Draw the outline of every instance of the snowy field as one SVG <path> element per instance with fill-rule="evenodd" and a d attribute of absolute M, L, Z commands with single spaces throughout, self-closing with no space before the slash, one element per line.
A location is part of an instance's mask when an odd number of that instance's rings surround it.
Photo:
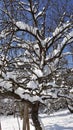
<path fill-rule="evenodd" d="M 67 110 L 62 110 L 64 111 L 60 111 L 52 114 L 48 116 L 45 114 L 41 114 L 40 117 L 42 124 L 43 127 L 44 125 L 43 130 L 73 130 L 73 114 L 69 114 L 71 113 Z M 19 130 L 19 126 L 20 128 L 20 130 L 22 129 L 22 120 L 21 120 L 17 118 L 13 118 L 12 116 L 7 116 L 9 117 L 0 117 L 0 121 L 2 126 L 2 130 Z M 32 124 L 31 119 L 30 122 L 30 128 L 31 130 L 35 130 L 33 125 Z M 18 125 L 19 124 L 21 125 Z"/>

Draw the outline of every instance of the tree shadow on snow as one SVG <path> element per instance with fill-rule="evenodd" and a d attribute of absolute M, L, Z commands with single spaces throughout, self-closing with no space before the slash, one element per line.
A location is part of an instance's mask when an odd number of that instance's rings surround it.
<path fill-rule="evenodd" d="M 43 118 L 44 120 L 44 118 L 57 117 L 67 116 L 71 114 L 68 110 L 67 113 L 60 113 L 54 114 L 54 113 L 49 115 L 45 114 L 41 115 L 43 116 L 40 115 L 39 117 Z"/>
<path fill-rule="evenodd" d="M 58 117 L 67 116 L 71 114 L 69 111 L 66 113 L 62 113 L 64 114 L 60 113 L 56 114 L 57 115 L 53 114 L 48 117 Z"/>
<path fill-rule="evenodd" d="M 68 127 L 62 126 L 55 124 L 51 126 L 49 125 L 45 127 L 46 129 L 47 130 L 73 130 L 73 127 Z"/>

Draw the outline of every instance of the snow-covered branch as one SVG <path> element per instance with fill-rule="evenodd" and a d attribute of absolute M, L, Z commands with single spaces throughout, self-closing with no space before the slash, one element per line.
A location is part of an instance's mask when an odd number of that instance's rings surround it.
<path fill-rule="evenodd" d="M 53 33 L 53 36 L 46 38 L 44 42 L 46 41 L 47 47 L 49 48 L 53 43 L 54 42 L 56 41 L 54 40 L 58 40 L 61 36 L 62 38 L 63 33 L 72 28 L 72 23 L 70 22 L 66 22 L 68 23 L 65 23 L 59 27 L 57 27 Z"/>
<path fill-rule="evenodd" d="M 73 97 L 71 97 L 71 96 L 60 93 L 60 90 L 57 94 L 58 97 L 62 97 L 70 100 L 73 101 Z"/>
<path fill-rule="evenodd" d="M 5 30 L 2 30 L 1 34 L 0 32 L 0 40 L 3 39 L 5 39 L 7 35 L 8 36 L 11 32 L 11 30 L 3 29 Z"/>
<path fill-rule="evenodd" d="M 37 30 L 39 30 L 35 27 L 29 26 L 30 25 L 23 23 L 25 22 L 18 21 L 15 23 L 18 28 L 19 29 L 25 31 L 26 31 L 34 35 L 35 37 L 37 34 Z"/>

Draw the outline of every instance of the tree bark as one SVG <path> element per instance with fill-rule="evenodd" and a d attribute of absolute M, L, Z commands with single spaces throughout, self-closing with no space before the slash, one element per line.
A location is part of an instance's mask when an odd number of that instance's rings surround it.
<path fill-rule="evenodd" d="M 27 108 L 26 112 L 27 110 L 27 115 L 26 120 L 27 130 L 30 130 L 29 118 L 29 112 L 28 108 L 29 110 L 28 105 L 27 103 Z"/>
<path fill-rule="evenodd" d="M 0 124 L 0 130 L 2 130 L 1 125 L 1 121 Z"/>
<path fill-rule="evenodd" d="M 24 112 L 23 119 L 23 130 L 30 130 L 29 121 L 28 108 L 28 104 L 26 103 L 24 103 L 24 110 L 23 114 Z"/>
<path fill-rule="evenodd" d="M 23 115 L 24 113 L 23 118 L 23 130 L 26 130 L 26 118 L 27 114 L 26 116 L 26 110 L 27 108 L 25 102 L 24 105 L 24 110 Z"/>
<path fill-rule="evenodd" d="M 39 104 L 37 101 L 36 103 L 32 105 L 31 115 L 33 123 L 34 123 L 35 129 L 36 130 L 42 130 L 41 125 L 39 121 L 38 116 Z"/>

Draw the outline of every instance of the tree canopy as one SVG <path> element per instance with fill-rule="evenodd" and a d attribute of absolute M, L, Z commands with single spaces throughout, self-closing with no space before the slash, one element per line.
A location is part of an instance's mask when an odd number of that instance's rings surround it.
<path fill-rule="evenodd" d="M 22 0 L 24 1 L 18 0 L 3 0 L 1 1 L 0 12 L 0 62 L 0 93 L 14 96 L 16 98 L 27 101 L 32 102 L 32 103 L 38 101 L 42 103 L 45 99 L 52 98 L 58 98 L 58 96 L 61 96 L 60 91 L 60 87 L 62 93 L 62 85 L 64 89 L 65 88 L 67 87 L 66 85 L 58 84 L 55 77 L 59 78 L 62 72 L 62 67 L 61 62 L 63 58 L 68 55 L 73 55 L 73 53 L 69 51 L 68 47 L 64 52 L 66 45 L 67 47 L 72 44 L 73 40 L 73 35 L 72 6 L 73 2 L 72 1 L 64 0 L 66 1 L 61 0 L 60 2 L 56 0 L 46 0 L 46 2 L 43 0 Z M 72 68 L 71 71 L 72 73 Z"/>

